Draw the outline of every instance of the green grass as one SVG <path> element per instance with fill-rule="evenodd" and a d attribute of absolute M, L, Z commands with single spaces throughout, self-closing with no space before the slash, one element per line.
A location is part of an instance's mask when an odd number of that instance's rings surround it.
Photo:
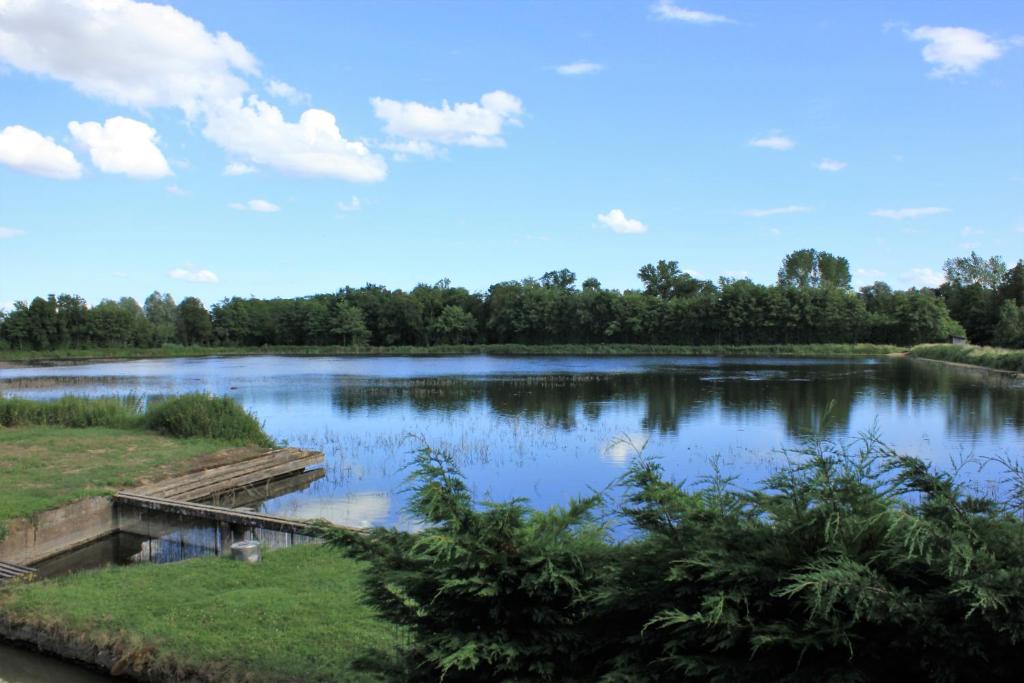
<path fill-rule="evenodd" d="M 259 421 L 232 399 L 197 393 L 191 393 L 150 401 L 143 412 L 141 400 L 133 396 L 90 398 L 69 395 L 55 400 L 43 401 L 0 397 L 0 427 L 14 427 L 34 425 L 46 425 L 78 428 L 96 426 L 122 428 L 146 428 L 165 435 L 179 438 L 202 437 L 211 438 L 237 445 L 250 445 L 271 447 L 275 444 L 264 431 Z"/>
<path fill-rule="evenodd" d="M 490 345 L 459 345 L 376 347 L 330 346 L 225 347 L 201 346 L 172 346 L 152 348 L 88 349 L 66 349 L 51 351 L 0 351 L 0 362 L 29 362 L 71 360 L 111 360 L 145 358 L 269 355 L 314 356 L 430 356 L 487 354 L 517 356 L 548 355 L 555 356 L 564 355 L 635 356 L 639 355 L 718 356 L 792 356 L 815 357 L 881 355 L 904 351 L 904 347 L 873 344 L 817 344 L 680 346 L 674 345 L 614 344 L 563 344 L 557 345 L 494 344 Z"/>
<path fill-rule="evenodd" d="M 968 345 L 936 344 L 917 345 L 908 351 L 907 355 L 911 357 L 967 364 L 1008 371 L 1024 373 L 1024 350 L 1007 349 L 992 347 L 983 347 Z"/>
<path fill-rule="evenodd" d="M 0 592 L 0 619 L 31 625 L 59 635 L 114 649 L 128 667 L 146 665 L 168 679 L 179 680 L 194 676 L 211 681 L 242 680 L 248 673 L 253 681 L 352 681 L 376 679 L 357 666 L 358 660 L 386 661 L 396 654 L 401 640 L 398 628 L 383 621 L 363 602 L 362 565 L 321 546 L 299 546 L 269 553 L 256 566 L 214 557 L 162 565 L 140 565 L 87 572 L 39 583 L 17 585 Z"/>
<path fill-rule="evenodd" d="M 143 478 L 156 478 L 186 471 L 192 462 L 200 456 L 224 448 L 225 442 L 211 439 L 174 439 L 139 429 L 96 427 L 77 429 L 49 426 L 0 428 L 0 539 L 5 520 L 24 517 L 87 497 L 110 494 Z"/>

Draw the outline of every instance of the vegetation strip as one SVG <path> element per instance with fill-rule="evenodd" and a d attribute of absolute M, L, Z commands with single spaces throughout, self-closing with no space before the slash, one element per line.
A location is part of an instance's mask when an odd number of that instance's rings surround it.
<path fill-rule="evenodd" d="M 907 347 L 888 344 L 857 343 L 819 344 L 725 345 L 609 344 L 473 344 L 422 346 L 363 347 L 343 346 L 268 346 L 246 347 L 224 346 L 172 346 L 148 348 L 61 349 L 50 351 L 0 351 L 0 361 L 16 364 L 52 361 L 109 361 L 135 359 L 225 356 L 310 356 L 314 357 L 409 356 L 446 356 L 469 355 L 518 356 L 742 356 L 832 357 L 878 356 L 905 351 Z"/>
<path fill-rule="evenodd" d="M 1024 374 L 1024 350 L 978 347 L 970 345 L 936 344 L 929 344 L 916 346 L 907 352 L 908 356 L 913 357 L 981 367 Z"/>

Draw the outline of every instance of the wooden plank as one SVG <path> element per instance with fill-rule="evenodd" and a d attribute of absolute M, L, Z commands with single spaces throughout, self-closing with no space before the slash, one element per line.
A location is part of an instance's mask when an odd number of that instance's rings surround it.
<path fill-rule="evenodd" d="M 141 495 L 160 497 L 171 497 L 166 495 L 177 488 L 200 482 L 214 481 L 220 478 L 258 471 L 263 468 L 293 461 L 298 458 L 307 457 L 317 452 L 300 450 L 295 448 L 287 448 L 271 451 L 266 454 L 243 462 L 220 466 L 164 480 L 132 489 L 132 492 Z"/>
<path fill-rule="evenodd" d="M 320 468 L 302 472 L 296 473 L 226 492 L 220 493 L 201 499 L 191 501 L 210 505 L 233 508 L 253 505 L 268 499 L 303 490 L 312 483 L 326 476 L 325 469 Z"/>
<path fill-rule="evenodd" d="M 35 569 L 0 561 L 0 581 L 22 577 L 32 576 L 36 573 Z"/>
<path fill-rule="evenodd" d="M 191 484 L 179 486 L 152 496 L 162 498 L 185 501 L 196 501 L 220 493 L 241 488 L 285 475 L 304 471 L 307 467 L 322 464 L 324 458 L 322 454 L 315 454 L 308 457 L 252 472 L 245 473 L 229 477 L 224 477 L 212 482 Z"/>
<path fill-rule="evenodd" d="M 309 533 L 312 529 L 308 522 L 272 516 L 254 512 L 242 512 L 221 507 L 163 499 L 123 492 L 114 495 L 114 502 L 119 505 L 127 505 L 160 512 L 209 520 L 230 525 L 256 527 L 277 531 L 297 533 Z"/>

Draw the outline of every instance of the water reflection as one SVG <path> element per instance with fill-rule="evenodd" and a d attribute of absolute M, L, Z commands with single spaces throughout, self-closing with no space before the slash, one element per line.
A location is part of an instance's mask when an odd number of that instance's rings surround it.
<path fill-rule="evenodd" d="M 401 515 L 408 495 L 402 491 L 411 452 L 425 445 L 448 450 L 458 459 L 476 496 L 502 499 L 521 495 L 544 508 L 614 482 L 641 444 L 645 454 L 662 460 L 669 476 L 692 481 L 708 471 L 708 458 L 719 454 L 744 484 L 753 484 L 772 471 L 775 449 L 796 446 L 803 435 L 825 429 L 838 438 L 852 436 L 876 424 L 884 440 L 897 449 L 945 465 L 952 456 L 1016 456 L 1024 450 L 1024 388 L 1020 383 L 987 381 L 972 371 L 902 359 L 520 358 L 475 356 L 443 358 L 307 358 L 269 357 L 151 360 L 58 367 L 0 370 L 0 392 L 38 398 L 74 393 L 91 395 L 130 392 L 145 396 L 200 390 L 233 396 L 263 419 L 273 438 L 328 454 L 322 478 L 303 482 L 293 490 L 279 490 L 261 507 L 267 512 L 298 517 L 324 517 L 354 525 L 408 523 Z M 993 475 L 977 472 L 979 481 Z"/>

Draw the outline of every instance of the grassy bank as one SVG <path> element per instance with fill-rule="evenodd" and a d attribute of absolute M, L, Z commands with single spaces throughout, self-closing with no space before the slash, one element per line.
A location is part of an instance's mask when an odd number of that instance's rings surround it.
<path fill-rule="evenodd" d="M 336 346 L 274 346 L 252 347 L 168 346 L 156 348 L 66 349 L 51 351 L 0 351 L 0 362 L 26 362 L 104 360 L 224 356 L 277 355 L 300 356 L 434 356 L 459 355 L 550 356 L 633 356 L 654 355 L 677 356 L 782 356 L 811 357 L 883 355 L 906 350 L 899 346 L 874 344 L 734 345 L 697 346 L 623 344 L 575 344 L 553 345 L 496 344 L 492 345 L 461 345 L 370 347 Z"/>
<path fill-rule="evenodd" d="M 190 394 L 151 403 L 144 411 L 140 401 L 130 398 L 87 398 L 67 396 L 50 402 L 0 397 L 0 539 L 4 534 L 4 521 L 24 517 L 86 497 L 109 494 L 144 478 L 152 480 L 250 456 L 252 447 L 261 450 L 274 445 L 257 420 L 230 399 Z M 228 446 L 251 447 L 232 449 Z"/>
<path fill-rule="evenodd" d="M 100 570 L 34 584 L 19 585 L 0 591 L 0 621 L 26 625 L 60 637 L 115 651 L 122 659 L 125 672 L 148 670 L 168 680 L 333 681 L 375 680 L 370 674 L 360 671 L 357 662 L 366 659 L 380 661 L 395 656 L 400 640 L 397 628 L 379 619 L 363 602 L 362 565 L 322 547 L 300 546 L 268 553 L 260 564 L 252 565 L 219 558 L 207 558 L 164 565 L 141 565 Z"/>
<path fill-rule="evenodd" d="M 225 448 L 225 442 L 205 438 L 175 439 L 139 429 L 123 429 L 103 427 L 76 429 L 48 426 L 29 426 L 16 428 L 0 429 L 0 529 L 5 520 L 24 517 L 90 496 L 107 495 L 145 478 L 152 479 L 181 473 L 195 467 L 199 458 Z"/>
<path fill-rule="evenodd" d="M 1024 373 L 1024 350 L 1020 350 L 964 345 L 940 344 L 927 344 L 913 347 L 906 354 L 911 357 L 920 358 L 973 365 L 1001 370 Z"/>

